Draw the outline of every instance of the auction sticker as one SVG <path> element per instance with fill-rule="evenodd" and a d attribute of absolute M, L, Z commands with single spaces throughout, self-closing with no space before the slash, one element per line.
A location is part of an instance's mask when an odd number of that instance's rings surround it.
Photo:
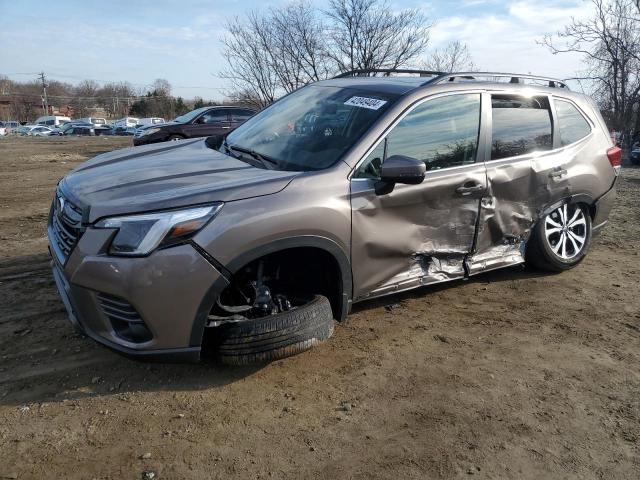
<path fill-rule="evenodd" d="M 354 96 L 348 100 L 343 104 L 347 105 L 370 109 L 373 110 L 377 110 L 387 103 L 387 101 L 373 98 Z"/>

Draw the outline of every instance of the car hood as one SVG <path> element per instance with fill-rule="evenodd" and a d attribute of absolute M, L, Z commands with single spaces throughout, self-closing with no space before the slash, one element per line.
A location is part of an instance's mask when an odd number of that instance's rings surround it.
<path fill-rule="evenodd" d="M 269 170 L 256 167 L 207 147 L 203 138 L 124 149 L 99 155 L 82 164 L 68 174 L 60 183 L 59 188 L 67 199 L 82 209 L 84 222 L 92 223 L 101 217 L 173 208 L 218 201 L 226 202 L 272 194 L 284 189 L 299 172 Z"/>

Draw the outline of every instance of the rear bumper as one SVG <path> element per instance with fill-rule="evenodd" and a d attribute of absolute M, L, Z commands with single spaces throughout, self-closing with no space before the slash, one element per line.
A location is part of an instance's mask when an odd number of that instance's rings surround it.
<path fill-rule="evenodd" d="M 200 354 L 202 337 L 207 316 L 216 298 L 228 283 L 225 277 L 189 244 L 158 250 L 147 257 L 139 258 L 116 257 L 104 254 L 108 231 L 88 229 L 63 266 L 56 254 L 52 255 L 52 269 L 56 285 L 71 322 L 76 329 L 102 344 L 124 355 L 145 359 L 163 361 L 198 361 Z M 121 327 L 106 308 L 101 298 L 104 294 L 122 300 L 132 307 L 150 333 L 150 337 L 140 341 L 134 341 L 123 336 Z"/>
<path fill-rule="evenodd" d="M 614 204 L 616 195 L 616 188 L 615 182 L 611 189 L 595 201 L 595 212 L 592 223 L 595 233 L 607 224 L 609 216 Z"/>

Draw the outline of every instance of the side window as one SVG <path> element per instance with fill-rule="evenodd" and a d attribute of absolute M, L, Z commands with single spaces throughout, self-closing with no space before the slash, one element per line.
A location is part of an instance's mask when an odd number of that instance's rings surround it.
<path fill-rule="evenodd" d="M 560 140 L 561 145 L 564 146 L 576 142 L 588 135 L 591 131 L 591 126 L 584 117 L 574 105 L 566 101 L 555 99 L 555 105 L 557 117 Z"/>
<path fill-rule="evenodd" d="M 228 120 L 228 115 L 226 110 L 214 110 L 206 112 L 200 119 L 198 123 L 208 124 L 226 121 Z"/>
<path fill-rule="evenodd" d="M 242 122 L 246 121 L 247 120 L 252 116 L 254 115 L 254 112 L 247 110 L 238 109 L 232 111 L 232 115 L 233 121 Z"/>
<path fill-rule="evenodd" d="M 548 98 L 543 96 L 539 97 L 524 97 L 509 95 L 492 95 L 492 127 L 491 160 L 522 155 L 536 151 L 552 150 L 552 124 Z"/>
<path fill-rule="evenodd" d="M 475 163 L 480 122 L 480 94 L 458 94 L 429 100 L 418 106 L 403 118 L 367 158 L 355 173 L 358 178 L 378 178 L 380 161 L 393 155 L 404 155 L 424 161 L 428 171 Z"/>

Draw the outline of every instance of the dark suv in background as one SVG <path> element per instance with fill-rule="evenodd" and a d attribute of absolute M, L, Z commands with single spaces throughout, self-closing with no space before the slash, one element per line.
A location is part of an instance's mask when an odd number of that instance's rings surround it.
<path fill-rule="evenodd" d="M 197 109 L 180 116 L 168 123 L 153 125 L 137 129 L 134 138 L 134 145 L 136 146 L 167 141 L 175 141 L 190 138 L 215 136 L 221 138 L 240 125 L 256 113 L 253 109 L 241 107 L 219 106 L 213 107 L 209 106 Z"/>

